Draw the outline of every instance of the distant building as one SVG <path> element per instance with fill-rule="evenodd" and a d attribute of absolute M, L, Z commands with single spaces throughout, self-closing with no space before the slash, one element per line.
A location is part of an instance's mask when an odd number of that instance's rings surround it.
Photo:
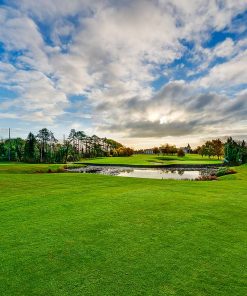
<path fill-rule="evenodd" d="M 183 151 L 186 155 L 188 152 L 188 151 L 187 147 L 180 147 L 179 149 L 183 150 Z"/>
<path fill-rule="evenodd" d="M 185 147 L 181 147 L 179 148 L 183 150 L 185 154 L 188 154 L 192 152 L 191 146 L 189 144 Z"/>
<path fill-rule="evenodd" d="M 153 151 L 153 149 L 144 149 L 143 152 L 145 154 L 154 154 Z"/>

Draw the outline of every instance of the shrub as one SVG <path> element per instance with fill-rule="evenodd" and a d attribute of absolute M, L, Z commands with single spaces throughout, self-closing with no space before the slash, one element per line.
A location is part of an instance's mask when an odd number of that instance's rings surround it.
<path fill-rule="evenodd" d="M 216 173 L 217 178 L 218 177 L 231 174 L 235 174 L 237 172 L 233 169 L 230 169 L 226 167 L 225 167 L 218 169 L 218 171 Z"/>

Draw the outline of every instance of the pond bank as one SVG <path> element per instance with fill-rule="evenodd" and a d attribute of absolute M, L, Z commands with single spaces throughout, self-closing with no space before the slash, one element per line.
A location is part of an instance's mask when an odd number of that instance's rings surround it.
<path fill-rule="evenodd" d="M 100 164 L 85 162 L 77 162 L 74 164 L 79 165 L 83 165 L 101 167 L 119 167 L 123 168 L 127 167 L 134 168 L 164 168 L 164 169 L 168 168 L 172 169 L 173 168 L 188 169 L 213 168 L 217 168 L 226 166 L 222 163 L 223 164 L 177 164 L 157 165 L 148 165 L 128 164 Z"/>

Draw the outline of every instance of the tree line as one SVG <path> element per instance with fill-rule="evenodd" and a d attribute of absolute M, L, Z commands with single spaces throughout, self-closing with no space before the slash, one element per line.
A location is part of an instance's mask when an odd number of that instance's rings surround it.
<path fill-rule="evenodd" d="M 160 153 L 164 155 L 174 155 L 176 154 L 181 157 L 185 156 L 185 153 L 192 154 L 199 154 L 203 157 L 206 156 L 210 158 L 210 157 L 215 156 L 219 159 L 224 156 L 224 144 L 220 139 L 216 139 L 211 141 L 206 141 L 206 143 L 201 146 L 199 146 L 195 149 L 191 148 L 190 144 L 183 148 L 178 148 L 174 145 L 172 145 L 166 144 L 161 146 L 160 148 L 156 147 L 153 148 L 153 152 L 154 154 L 158 154 Z"/>
<path fill-rule="evenodd" d="M 224 157 L 224 162 L 229 165 L 237 165 L 247 163 L 247 146 L 245 141 L 234 141 L 230 136 L 225 143 L 219 139 L 214 139 L 210 141 L 207 141 L 202 145 L 194 149 L 193 150 L 189 144 L 183 148 L 177 148 L 176 145 L 165 144 L 160 147 L 155 147 L 151 149 L 153 154 L 170 155 L 176 155 L 180 157 L 185 156 L 185 153 L 194 154 L 198 154 L 204 157 L 216 157 L 219 159 Z M 145 153 L 145 150 L 142 149 L 135 152 L 141 154 Z"/>
<path fill-rule="evenodd" d="M 90 158 L 108 156 L 131 156 L 134 152 L 133 149 L 124 146 L 120 143 L 112 139 L 102 138 L 95 135 L 89 136 L 82 131 L 71 130 L 68 137 L 61 142 L 56 139 L 53 133 L 46 128 L 42 128 L 36 135 L 30 132 L 25 140 L 19 137 L 5 140 L 0 140 L 0 161 L 5 161 L 9 159 L 13 161 L 35 163 L 65 163 L 71 161 L 77 161 L 83 158 Z M 178 148 L 174 145 L 165 144 L 160 147 L 155 147 L 151 149 L 154 154 L 185 156 L 185 152 L 188 153 L 199 154 L 203 157 L 216 157 L 219 159 L 224 157 L 224 162 L 229 165 L 237 165 L 247 163 L 247 146 L 245 141 L 235 141 L 230 136 L 225 143 L 218 139 L 207 141 L 202 145 L 193 150 L 189 144 L 183 148 Z M 135 153 L 145 153 L 144 150 L 137 150 Z"/>
<path fill-rule="evenodd" d="M 202 156 L 202 157 L 207 156 L 210 158 L 210 157 L 215 156 L 219 159 L 224 156 L 224 143 L 219 139 L 215 139 L 210 141 L 206 141 L 206 143 L 201 146 L 199 146 L 197 147 L 195 152 L 196 152 Z"/>
<path fill-rule="evenodd" d="M 5 161 L 9 159 L 13 161 L 35 163 L 65 163 L 69 161 L 77 161 L 83 158 L 89 158 L 105 156 L 129 156 L 133 154 L 133 149 L 124 146 L 120 143 L 112 139 L 102 138 L 95 135 L 91 136 L 86 135 L 83 131 L 77 131 L 74 129 L 71 130 L 68 137 L 61 142 L 57 140 L 52 132 L 46 128 L 42 128 L 35 136 L 31 131 L 25 140 L 19 137 L 0 141 L 0 160 Z"/>
<path fill-rule="evenodd" d="M 227 165 L 238 165 L 242 164 L 247 163 L 247 146 L 245 141 L 236 141 L 231 138 L 230 136 L 224 144 L 220 139 L 213 140 L 211 141 L 207 141 L 204 145 L 197 147 L 197 151 L 200 155 L 205 156 L 211 157 L 212 156 L 216 156 L 219 158 L 218 159 L 224 156 L 224 163 Z"/>

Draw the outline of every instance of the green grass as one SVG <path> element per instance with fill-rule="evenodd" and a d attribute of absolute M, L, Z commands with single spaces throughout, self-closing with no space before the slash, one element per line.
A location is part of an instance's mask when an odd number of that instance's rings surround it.
<path fill-rule="evenodd" d="M 60 172 L 64 172 L 65 168 L 69 168 L 80 167 L 83 165 L 69 164 L 34 164 L 10 162 L 0 162 L 0 174 L 7 173 L 21 174 L 26 173 L 46 173 L 48 172 L 53 173 Z"/>
<path fill-rule="evenodd" d="M 105 157 L 90 159 L 82 159 L 81 162 L 91 164 L 105 164 L 120 165 L 118 164 L 125 165 L 141 165 L 145 166 L 152 165 L 160 165 L 181 164 L 215 164 L 222 163 L 222 160 L 218 160 L 217 157 L 212 157 L 210 158 L 206 157 L 202 157 L 196 154 L 188 154 L 183 157 L 173 156 L 151 155 L 140 154 L 127 157 Z"/>
<path fill-rule="evenodd" d="M 0 294 L 5 296 L 54 295 L 130 296 L 134 295 L 221 296 L 246 296 L 247 261 L 246 257 L 247 241 L 247 166 L 237 167 L 238 174 L 222 177 L 220 181 L 210 182 L 160 180 L 126 178 L 86 174 L 0 174 Z"/>

